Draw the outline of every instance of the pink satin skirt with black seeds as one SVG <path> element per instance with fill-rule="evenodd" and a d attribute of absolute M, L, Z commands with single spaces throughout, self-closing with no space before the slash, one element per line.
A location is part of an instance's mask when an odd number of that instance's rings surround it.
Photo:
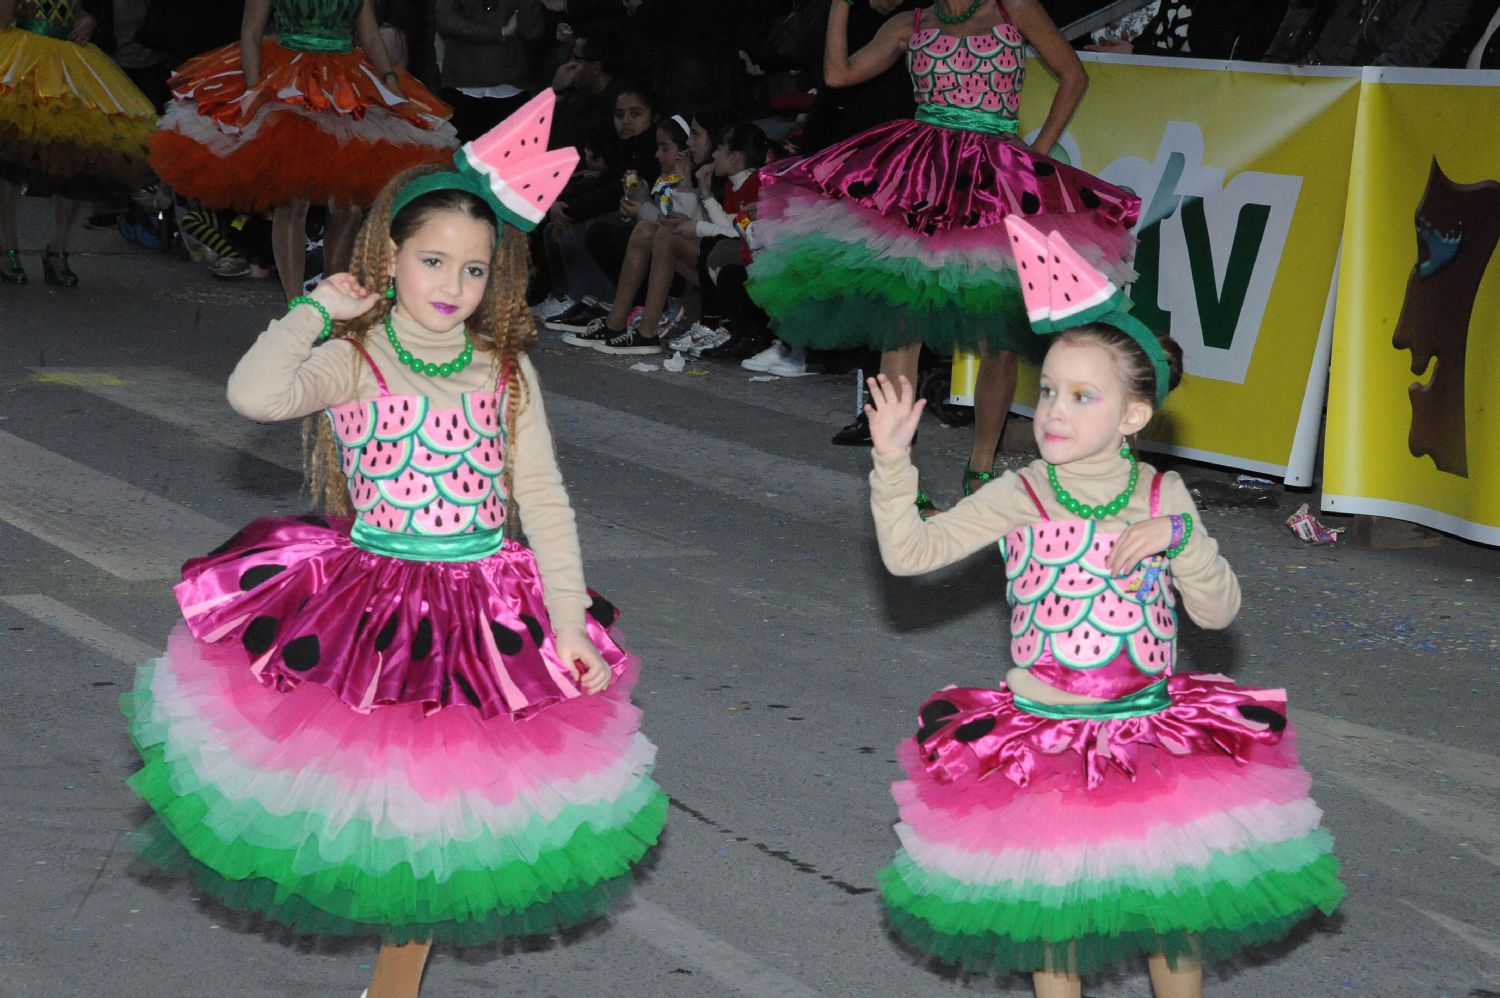
<path fill-rule="evenodd" d="M 458 704 L 477 708 L 485 718 L 504 715 L 520 718 L 582 693 L 569 668 L 558 656 L 534 556 L 527 547 L 508 539 L 499 552 L 475 561 L 433 562 L 400 559 L 364 550 L 350 541 L 351 520 L 306 516 L 257 519 L 211 554 L 188 561 L 175 591 L 191 633 L 202 641 L 238 641 L 253 673 L 266 685 L 285 690 L 307 681 L 328 688 L 345 704 L 358 711 L 396 704 L 420 704 L 429 712 Z M 609 633 L 618 611 L 597 594 L 586 616 L 587 633 L 617 677 L 625 673 L 629 658 Z"/>

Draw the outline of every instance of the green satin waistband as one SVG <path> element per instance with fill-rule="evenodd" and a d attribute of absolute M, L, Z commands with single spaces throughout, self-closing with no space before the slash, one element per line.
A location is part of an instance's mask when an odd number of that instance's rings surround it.
<path fill-rule="evenodd" d="M 32 18 L 18 17 L 14 22 L 16 27 L 40 35 L 61 40 L 69 40 L 70 26 L 63 23 Z"/>
<path fill-rule="evenodd" d="M 357 547 L 381 555 L 407 560 L 437 562 L 460 562 L 481 560 L 501 550 L 504 542 L 503 527 L 445 536 L 411 534 L 388 531 L 356 519 L 351 530 L 351 540 Z"/>
<path fill-rule="evenodd" d="M 352 40 L 349 36 L 330 37 L 290 32 L 278 34 L 276 41 L 282 47 L 290 50 L 346 54 L 352 51 Z"/>
<path fill-rule="evenodd" d="M 922 104 L 916 110 L 915 119 L 931 125 L 956 130 L 988 134 L 1016 134 L 1020 130 L 1017 119 L 1004 116 L 998 112 L 961 108 L 944 105 Z"/>
<path fill-rule="evenodd" d="M 1132 694 L 1117 699 L 1093 703 L 1045 704 L 1014 695 L 1014 703 L 1017 709 L 1033 715 L 1053 719 L 1107 719 L 1142 716 L 1157 713 L 1171 704 L 1165 678 Z"/>

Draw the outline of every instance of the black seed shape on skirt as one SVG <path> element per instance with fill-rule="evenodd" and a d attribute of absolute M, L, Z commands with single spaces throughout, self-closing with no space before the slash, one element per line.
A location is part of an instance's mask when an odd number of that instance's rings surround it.
<path fill-rule="evenodd" d="M 1041 203 L 1038 197 L 1034 194 L 1030 192 L 1024 192 L 1021 197 L 1020 204 L 1023 213 L 1027 215 L 1032 215 L 1037 213 L 1040 209 Z"/>
<path fill-rule="evenodd" d="M 1032 165 L 1034 174 L 1038 176 L 1053 176 L 1056 172 L 1055 167 L 1050 163 L 1043 160 L 1035 160 Z"/>
<path fill-rule="evenodd" d="M 1080 198 L 1085 207 L 1091 210 L 1097 209 L 1101 204 L 1101 200 L 1095 192 L 1088 187 L 1080 188 Z"/>
<path fill-rule="evenodd" d="M 286 566 L 277 564 L 265 564 L 249 569 L 240 576 L 239 583 L 240 590 L 247 592 L 286 570 Z"/>
<path fill-rule="evenodd" d="M 455 673 L 453 679 L 459 687 L 465 698 L 476 708 L 481 706 L 480 699 L 470 683 L 465 680 L 463 676 Z"/>
<path fill-rule="evenodd" d="M 300 672 L 308 671 L 316 666 L 320 659 L 320 643 L 317 635 L 309 634 L 297 638 L 287 643 L 282 650 L 282 656 L 287 667 Z"/>
<path fill-rule="evenodd" d="M 594 594 L 590 605 L 587 610 L 588 615 L 594 618 L 598 623 L 607 628 L 611 626 L 617 620 L 619 613 L 618 609 L 603 596 Z"/>
<path fill-rule="evenodd" d="M 253 619 L 247 627 L 242 637 L 242 643 L 247 652 L 257 657 L 265 653 L 273 645 L 279 626 L 278 618 L 264 615 Z"/>
<path fill-rule="evenodd" d="M 848 185 L 847 190 L 849 196 L 857 198 L 862 198 L 867 197 L 875 192 L 876 186 L 872 183 L 862 181 L 858 181 Z"/>
<path fill-rule="evenodd" d="M 331 523 L 325 518 L 321 516 L 313 514 L 298 516 L 297 521 L 313 526 L 327 529 L 331 529 Z"/>
<path fill-rule="evenodd" d="M 919 713 L 921 724 L 916 736 L 919 743 L 924 743 L 946 726 L 949 718 L 958 713 L 960 709 L 949 700 L 935 700 L 924 706 Z"/>
<path fill-rule="evenodd" d="M 955 740 L 964 743 L 973 742 L 991 733 L 998 723 L 994 717 L 983 717 L 959 726 L 954 733 Z"/>
<path fill-rule="evenodd" d="M 382 652 L 389 648 L 394 640 L 399 621 L 397 612 L 393 611 L 386 622 L 376 636 L 374 646 L 376 651 Z"/>
<path fill-rule="evenodd" d="M 243 530 L 237 532 L 224 542 L 209 552 L 204 556 L 211 558 L 225 553 L 236 544 Z"/>
<path fill-rule="evenodd" d="M 520 652 L 524 646 L 519 634 L 497 621 L 490 621 L 490 629 L 497 647 L 504 655 L 514 655 Z"/>
<path fill-rule="evenodd" d="M 521 614 L 520 619 L 525 626 L 532 639 L 533 643 L 539 647 L 544 643 L 546 633 L 537 619 L 529 615 Z"/>
<path fill-rule="evenodd" d="M 411 650 L 411 659 L 416 660 L 422 660 L 430 653 L 433 642 L 433 630 L 431 621 L 429 617 L 424 616 L 419 623 L 416 634 L 413 640 Z"/>
<path fill-rule="evenodd" d="M 1280 732 L 1284 730 L 1287 722 L 1285 716 L 1279 712 L 1259 704 L 1247 704 L 1236 707 L 1240 714 L 1248 720 L 1266 724 L 1273 732 Z"/>

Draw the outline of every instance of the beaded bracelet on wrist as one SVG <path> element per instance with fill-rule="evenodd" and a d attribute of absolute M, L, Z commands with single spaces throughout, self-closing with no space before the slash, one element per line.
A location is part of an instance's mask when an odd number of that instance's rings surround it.
<path fill-rule="evenodd" d="M 1179 517 L 1173 515 L 1173 537 L 1175 542 L 1165 553 L 1169 559 L 1174 558 L 1181 554 L 1186 547 L 1191 537 L 1193 528 L 1193 517 L 1189 514 L 1183 514 Z M 1181 525 L 1181 541 L 1176 541 L 1178 530 L 1177 522 L 1180 518 Z"/>
<path fill-rule="evenodd" d="M 315 343 L 320 343 L 328 339 L 332 335 L 333 323 L 330 313 L 322 303 L 309 296 L 298 296 L 289 300 L 288 305 L 289 311 L 302 304 L 310 305 L 320 313 L 323 319 L 323 328 Z"/>

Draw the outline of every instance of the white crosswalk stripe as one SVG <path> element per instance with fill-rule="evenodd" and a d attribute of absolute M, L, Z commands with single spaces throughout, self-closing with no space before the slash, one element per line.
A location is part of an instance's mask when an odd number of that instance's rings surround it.
<path fill-rule="evenodd" d="M 14 435 L 0 431 L 0 519 L 74 555 L 125 582 L 174 579 L 184 559 L 214 548 L 233 532 L 224 525 L 189 508 L 88 467 Z"/>

